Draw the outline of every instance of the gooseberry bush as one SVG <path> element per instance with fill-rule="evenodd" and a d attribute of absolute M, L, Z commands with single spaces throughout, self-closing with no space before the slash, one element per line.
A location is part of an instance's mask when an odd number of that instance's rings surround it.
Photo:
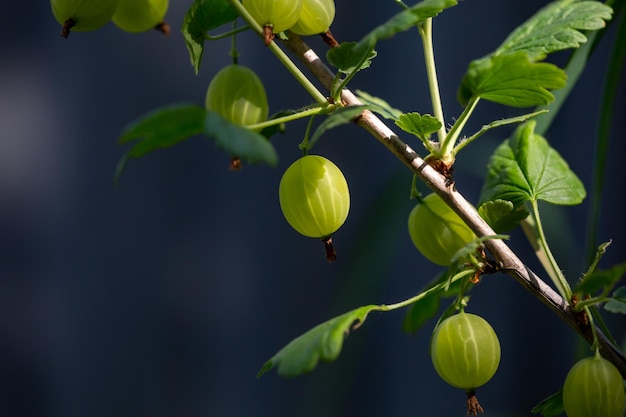
<path fill-rule="evenodd" d="M 626 312 L 626 287 L 620 286 L 626 263 L 603 268 L 602 257 L 612 242 L 597 243 L 593 231 L 589 236 L 590 253 L 587 270 L 576 276 L 565 276 L 546 237 L 539 202 L 564 206 L 580 204 L 588 195 L 582 182 L 544 135 L 602 36 L 612 24 L 616 24 L 616 44 L 606 82 L 606 91 L 611 91 L 619 80 L 626 43 L 626 19 L 615 19 L 626 9 L 625 1 L 556 0 L 548 4 L 510 33 L 494 51 L 470 62 L 456 93 L 463 110 L 452 118 L 445 116 L 434 57 L 433 28 L 439 15 L 461 7 L 473 7 L 470 1 L 458 6 L 456 0 L 425 0 L 409 5 L 400 0 L 387 2 L 396 13 L 357 40 L 337 40 L 330 31 L 336 16 L 333 0 L 195 0 L 188 10 L 182 28 L 194 73 L 200 72 L 204 53 L 216 42 L 231 42 L 231 63 L 218 72 L 207 87 L 205 104 L 173 104 L 140 116 L 123 130 L 118 142 L 127 147 L 114 175 L 118 182 L 128 162 L 198 135 L 207 137 L 229 156 L 232 170 L 255 164 L 277 165 L 278 155 L 271 141 L 279 132 L 295 138 L 302 154 L 284 173 L 275 193 L 286 221 L 294 230 L 293 239 L 310 238 L 322 240 L 328 262 L 338 257 L 331 239 L 350 215 L 349 182 L 330 156 L 311 153 L 317 142 L 331 129 L 348 124 L 374 138 L 407 169 L 407 193 L 416 203 L 407 217 L 407 233 L 416 247 L 415 256 L 422 256 L 443 269 L 414 295 L 394 304 L 367 304 L 325 321 L 291 341 L 271 356 L 258 372 L 259 377 L 275 368 L 281 376 L 294 377 L 313 371 L 320 361 L 331 362 L 340 356 L 346 336 L 363 326 L 369 314 L 405 309 L 404 330 L 414 334 L 431 318 L 439 318 L 431 334 L 430 354 L 436 374 L 453 387 L 466 393 L 467 413 L 475 415 L 489 408 L 478 403 L 477 388 L 486 389 L 506 353 L 488 319 L 472 313 L 472 293 L 488 283 L 483 277 L 498 273 L 501 279 L 513 278 L 589 343 L 589 352 L 563 378 L 563 388 L 538 403 L 533 412 L 548 417 L 566 412 L 568 416 L 620 417 L 624 413 L 626 361 L 603 317 Z M 416 31 L 421 42 L 432 108 L 420 112 L 403 112 L 384 99 L 357 89 L 358 73 L 376 64 L 378 42 L 393 42 L 397 33 Z M 52 9 L 67 38 L 68 30 L 95 30 L 110 19 L 125 31 L 140 32 L 161 25 L 168 5 L 162 1 L 133 0 L 121 7 L 112 0 L 93 1 L 99 7 L 86 9 L 83 2 L 51 0 Z M 270 114 L 272 89 L 255 72 L 254 63 L 240 63 L 236 39 L 243 36 L 257 38 L 285 68 L 284 76 L 296 79 L 311 100 Z M 480 198 L 472 204 L 457 187 L 453 168 L 465 149 L 486 133 L 513 124 L 513 133 L 499 144 L 489 159 Z M 466 132 L 469 120 L 484 100 L 514 109 L 517 115 L 486 122 L 477 132 Z M 530 242 L 544 271 L 536 275 L 509 246 L 509 234 L 518 228 Z M 308 36 L 322 37 L 327 51 L 314 51 L 305 41 Z M 556 52 L 569 55 L 563 69 L 547 59 Z M 606 149 L 607 129 L 597 134 L 598 149 Z M 613 102 L 609 95 L 603 102 L 602 112 L 610 116 Z M 446 309 L 430 308 L 434 302 L 448 301 Z M 303 132 L 292 121 L 309 120 Z M 590 223 L 597 224 L 600 213 L 595 209 Z M 599 208 L 599 200 L 594 196 L 593 206 Z M 408 142 L 420 144 L 415 150 Z"/>

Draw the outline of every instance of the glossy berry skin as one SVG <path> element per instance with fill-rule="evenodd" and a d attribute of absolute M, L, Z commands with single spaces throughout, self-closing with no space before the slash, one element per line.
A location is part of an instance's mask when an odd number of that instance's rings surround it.
<path fill-rule="evenodd" d="M 63 36 L 67 37 L 69 30 L 74 31 L 88 31 L 95 30 L 105 25 L 112 17 L 118 5 L 118 0 L 51 0 L 51 6 L 54 17 L 64 28 L 71 19 L 72 23 Z"/>
<path fill-rule="evenodd" d="M 312 35 L 324 33 L 328 30 L 334 19 L 335 15 L 335 7 L 334 0 L 303 0 L 302 8 L 300 16 L 297 22 L 292 26 L 290 30 L 295 33 L 301 35 Z"/>
<path fill-rule="evenodd" d="M 144 32 L 153 29 L 158 25 L 162 23 L 168 8 L 168 0 L 120 0 L 117 8 L 112 18 L 113 23 L 121 29 L 127 32 L 135 33 Z"/>
<path fill-rule="evenodd" d="M 599 356 L 583 358 L 571 368 L 566 377 L 563 389 L 563 404 L 568 417 L 622 417 L 626 403 L 623 380 L 617 368 L 609 361 Z"/>
<path fill-rule="evenodd" d="M 229 121 L 239 125 L 248 125 L 262 122 L 267 119 L 269 108 L 266 93 L 262 81 L 250 68 L 236 64 L 231 64 L 218 72 L 211 81 L 207 90 L 205 104 L 207 109 L 216 112 Z"/>
<path fill-rule="evenodd" d="M 447 266 L 451 264 L 451 259 L 455 253 L 468 243 L 477 238 L 471 230 L 451 208 L 437 195 L 433 193 L 427 196 L 411 211 L 408 221 L 408 228 L 411 239 L 419 251 L 428 259 L 438 265 Z"/>
<path fill-rule="evenodd" d="M 273 34 L 285 31 L 293 26 L 299 19 L 302 6 L 302 0 L 242 0 L 242 4 L 259 25 L 264 26 L 271 26 Z"/>
<path fill-rule="evenodd" d="M 315 238 L 327 238 L 342 226 L 348 215 L 350 204 L 350 196 L 347 182 L 343 174 L 335 164 L 322 156 L 314 155 L 307 155 L 294 162 L 284 173 L 279 186 L 279 200 L 282 211 L 289 224 L 297 231 L 305 236 Z"/>
<path fill-rule="evenodd" d="M 494 375 L 499 365 L 501 353 L 498 337 L 489 323 L 481 317 L 470 313 L 461 312 L 443 320 L 435 330 L 431 342 L 431 358 L 436 371 L 440 377 L 450 385 L 468 391 L 472 391 L 488 382 Z"/>

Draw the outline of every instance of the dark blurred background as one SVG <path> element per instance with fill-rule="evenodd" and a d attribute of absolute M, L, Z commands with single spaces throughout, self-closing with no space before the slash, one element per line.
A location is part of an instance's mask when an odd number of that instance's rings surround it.
<path fill-rule="evenodd" d="M 325 135 L 313 151 L 333 159 L 343 170 L 351 186 L 352 204 L 349 219 L 335 236 L 339 259 L 328 265 L 319 242 L 299 236 L 282 218 L 276 189 L 283 170 L 297 157 L 306 122 L 298 122 L 273 140 L 281 158 L 279 167 L 247 166 L 240 172 L 227 171 L 229 157 L 201 136 L 130 163 L 117 188 L 113 187 L 113 171 L 125 149 L 115 143 L 122 129 L 135 118 L 159 106 L 183 101 L 202 104 L 209 79 L 229 61 L 229 40 L 208 44 L 200 74 L 195 76 L 179 29 L 191 1 L 172 2 L 167 17 L 173 31 L 167 39 L 158 33 L 127 34 L 110 24 L 95 32 L 71 34 L 65 41 L 47 3 L 6 2 L 1 15 L 0 56 L 0 415 L 17 417 L 324 416 L 464 416 L 464 394 L 440 381 L 431 366 L 427 345 L 434 320 L 414 337 L 401 332 L 404 311 L 371 314 L 366 324 L 349 337 L 337 362 L 320 365 L 312 374 L 288 381 L 273 372 L 257 380 L 256 373 L 267 359 L 293 338 L 317 324 L 360 305 L 400 301 L 414 294 L 439 271 L 415 250 L 406 231 L 411 174 L 377 142 L 355 126 L 343 126 Z M 534 404 L 558 390 L 576 356 L 587 352 L 575 334 L 508 276 L 492 275 L 475 289 L 469 310 L 487 317 L 500 336 L 503 351 L 500 371 L 478 394 L 489 416 L 528 416 Z M 469 61 L 495 49 L 509 32 L 547 2 L 534 0 L 471 0 L 446 11 L 434 24 L 436 55 L 447 121 L 461 113 L 454 94 Z M 590 184 L 597 115 L 607 59 L 613 37 L 610 30 L 547 136 L 586 184 Z M 357 76 L 351 86 L 382 97 L 403 111 L 431 112 L 418 34 L 414 30 L 380 43 L 374 65 Z M 626 89 L 623 82 L 618 91 L 599 239 L 614 241 L 601 265 L 605 267 L 626 260 L 622 117 L 626 110 Z M 253 68 L 265 82 L 272 112 L 309 104 L 309 98 L 254 35 L 245 33 L 238 38 L 240 62 Z M 563 208 L 545 207 L 545 224 L 562 268 L 573 281 L 586 269 L 584 241 L 589 208 L 585 205 Z M 399 10 L 392 1 L 365 7 L 363 1 L 339 1 L 333 32 L 339 40 L 356 40 Z M 498 129 L 463 151 L 455 171 L 458 188 L 472 201 L 477 201 L 488 156 L 510 130 Z M 488 122 L 514 114 L 510 109 L 482 102 L 466 133 Z M 511 244 L 531 267 L 543 275 L 521 234 L 513 233 Z M 624 335 L 624 318 L 609 319 L 617 335 Z M 312 38 L 310 43 L 324 53 L 322 42 Z M 418 141 L 404 137 L 418 149 Z"/>

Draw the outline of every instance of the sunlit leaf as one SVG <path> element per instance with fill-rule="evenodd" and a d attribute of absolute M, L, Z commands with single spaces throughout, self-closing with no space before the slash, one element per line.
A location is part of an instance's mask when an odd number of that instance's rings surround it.
<path fill-rule="evenodd" d="M 588 40 L 581 31 L 589 31 L 601 29 L 606 25 L 605 21 L 611 19 L 613 11 L 609 6 L 597 1 L 585 1 L 563 0 L 550 3 L 539 11 L 510 34 L 498 49 L 493 54 L 497 55 L 521 51 L 528 53 L 532 60 L 542 60 L 547 54 L 566 49 L 577 48 Z"/>
<path fill-rule="evenodd" d="M 258 374 L 258 378 L 276 366 L 278 374 L 287 377 L 292 377 L 312 371 L 317 365 L 320 360 L 327 362 L 335 360 L 339 355 L 342 349 L 344 340 L 350 332 L 359 327 L 365 320 L 369 312 L 376 309 L 376 305 L 368 305 L 356 309 L 329 320 L 315 327 L 292 341 L 266 362 Z"/>
<path fill-rule="evenodd" d="M 440 121 L 431 115 L 427 114 L 422 115 L 416 112 L 413 112 L 400 115 L 395 123 L 398 127 L 407 132 L 415 135 L 423 141 L 428 141 L 432 133 L 437 132 L 442 126 Z"/>
<path fill-rule="evenodd" d="M 496 149 L 489 162 L 487 177 L 481 195 L 481 203 L 499 199 L 511 201 L 516 208 L 526 201 L 543 200 L 553 204 L 562 205 L 572 205 L 581 203 L 586 194 L 583 184 L 556 150 L 551 147 L 545 138 L 533 132 L 535 121 L 530 121 L 519 127 L 514 133 L 513 137 L 507 140 Z"/>
<path fill-rule="evenodd" d="M 533 62 L 526 53 L 522 52 L 499 55 L 472 61 L 458 91 L 458 99 L 462 105 L 467 105 L 472 98 L 479 98 L 505 105 L 522 108 L 548 104 L 555 99 L 549 90 L 561 88 L 566 84 L 566 73 L 551 63 Z"/>
<path fill-rule="evenodd" d="M 199 72 L 203 54 L 205 37 L 208 31 L 216 28 L 234 20 L 238 17 L 238 13 L 228 0 L 195 0 L 187 12 L 184 19 L 181 30 L 183 34 L 194 70 L 196 74 Z"/>
<path fill-rule="evenodd" d="M 520 222 L 528 216 L 529 212 L 522 207 L 515 207 L 512 202 L 500 199 L 493 201 L 487 201 L 479 207 L 478 212 L 483 219 L 490 225 L 492 229 L 498 233 L 509 231 L 518 226 Z"/>

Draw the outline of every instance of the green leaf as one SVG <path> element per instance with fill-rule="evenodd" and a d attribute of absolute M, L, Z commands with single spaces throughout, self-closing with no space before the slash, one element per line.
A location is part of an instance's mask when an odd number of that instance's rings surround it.
<path fill-rule="evenodd" d="M 520 222 L 528 216 L 529 212 L 521 206 L 516 208 L 512 202 L 500 199 L 493 201 L 488 201 L 482 204 L 478 210 L 479 215 L 490 225 L 492 229 L 498 233 L 500 233 L 511 230 L 518 226 Z"/>
<path fill-rule="evenodd" d="M 611 19 L 613 11 L 609 6 L 597 1 L 562 0 L 553 2 L 544 7 L 510 34 L 494 54 L 497 55 L 521 51 L 528 53 L 532 61 L 544 59 L 546 55 L 557 51 L 578 47 L 588 40 L 581 30 L 590 31 L 601 29 L 607 24 L 604 22 Z"/>
<path fill-rule="evenodd" d="M 501 199 L 511 201 L 516 208 L 526 201 L 543 200 L 552 204 L 563 205 L 573 205 L 581 203 L 585 197 L 586 193 L 582 183 L 555 149 L 551 148 L 546 139 L 534 132 L 535 121 L 531 120 L 520 126 L 515 132 L 512 138 L 507 140 L 496 149 L 489 162 L 487 177 L 481 196 L 481 203 Z"/>
<path fill-rule="evenodd" d="M 566 73 L 551 63 L 533 62 L 525 51 L 507 54 L 493 56 L 473 61 L 464 77 L 457 93 L 458 99 L 462 105 L 467 105 L 472 98 L 479 98 L 508 106 L 522 108 L 548 104 L 554 100 L 554 96 L 549 90 L 561 88 L 566 84 Z"/>
<path fill-rule="evenodd" d="M 441 127 L 441 122 L 434 117 L 428 114 L 422 115 L 416 112 L 409 113 L 406 113 L 399 116 L 395 123 L 401 129 L 418 137 L 424 142 L 428 141 L 432 133 L 437 132 Z"/>
<path fill-rule="evenodd" d="M 626 314 L 626 286 L 622 286 L 613 293 L 612 297 L 604 306 L 605 310 L 616 313 Z"/>
<path fill-rule="evenodd" d="M 234 9 L 228 0 L 195 0 L 186 13 L 181 30 L 183 34 L 193 67 L 196 74 L 198 74 L 203 56 L 205 36 L 207 32 L 229 22 L 234 21 L 238 16 L 236 9 Z"/>
<path fill-rule="evenodd" d="M 312 371 L 317 365 L 320 360 L 327 362 L 335 360 L 340 354 L 344 340 L 349 333 L 359 327 L 365 320 L 369 312 L 379 307 L 375 305 L 368 305 L 356 309 L 329 320 L 317 326 L 293 340 L 272 357 L 262 368 L 256 376 L 260 377 L 274 367 L 277 367 L 278 374 L 287 377 L 293 377 Z"/>
<path fill-rule="evenodd" d="M 622 263 L 614 266 L 612 268 L 605 270 L 596 270 L 577 283 L 574 289 L 574 292 L 580 294 L 590 294 L 592 295 L 603 289 L 611 289 L 626 273 L 626 263 Z"/>
<path fill-rule="evenodd" d="M 345 124 L 350 123 L 364 111 L 368 107 L 363 105 L 364 106 L 351 106 L 339 108 L 331 113 L 316 129 L 309 140 L 309 148 L 313 147 L 313 146 L 325 132 L 335 127 Z"/>
<path fill-rule="evenodd" d="M 330 49 L 327 53 L 326 57 L 329 63 L 334 66 L 340 71 L 347 74 L 354 72 L 367 67 L 375 54 L 374 48 L 379 40 L 390 38 L 396 34 L 411 28 L 420 22 L 437 15 L 442 11 L 457 4 L 457 0 L 425 0 L 395 15 L 383 24 L 380 25 L 366 35 L 357 43 L 352 42 L 342 43 L 339 47 Z"/>
<path fill-rule="evenodd" d="M 375 58 L 378 53 L 371 48 L 363 48 L 363 45 L 359 50 L 359 45 L 355 42 L 342 42 L 340 45 L 327 51 L 326 56 L 327 61 L 341 72 L 347 74 L 360 71 L 360 70 L 368 68 L 371 64 L 371 60 Z"/>
<path fill-rule="evenodd" d="M 216 142 L 217 146 L 231 155 L 239 158 L 249 163 L 262 163 L 272 166 L 278 165 L 278 157 L 273 146 L 265 137 L 258 133 L 244 127 L 231 123 L 215 112 L 207 111 L 204 121 L 204 128 L 203 133 L 208 137 Z"/>
<path fill-rule="evenodd" d="M 543 400 L 530 411 L 535 414 L 540 414 L 544 417 L 552 417 L 557 416 L 563 413 L 564 409 L 562 395 L 562 389 Z"/>
<path fill-rule="evenodd" d="M 440 307 L 440 293 L 433 293 L 412 304 L 408 309 L 403 321 L 403 331 L 414 334 L 430 319 L 436 315 Z"/>
<path fill-rule="evenodd" d="M 396 120 L 403 112 L 391 106 L 384 100 L 380 98 L 372 96 L 364 91 L 360 90 L 356 90 L 355 92 L 358 98 L 366 105 L 368 109 L 374 112 L 387 119 Z"/>

